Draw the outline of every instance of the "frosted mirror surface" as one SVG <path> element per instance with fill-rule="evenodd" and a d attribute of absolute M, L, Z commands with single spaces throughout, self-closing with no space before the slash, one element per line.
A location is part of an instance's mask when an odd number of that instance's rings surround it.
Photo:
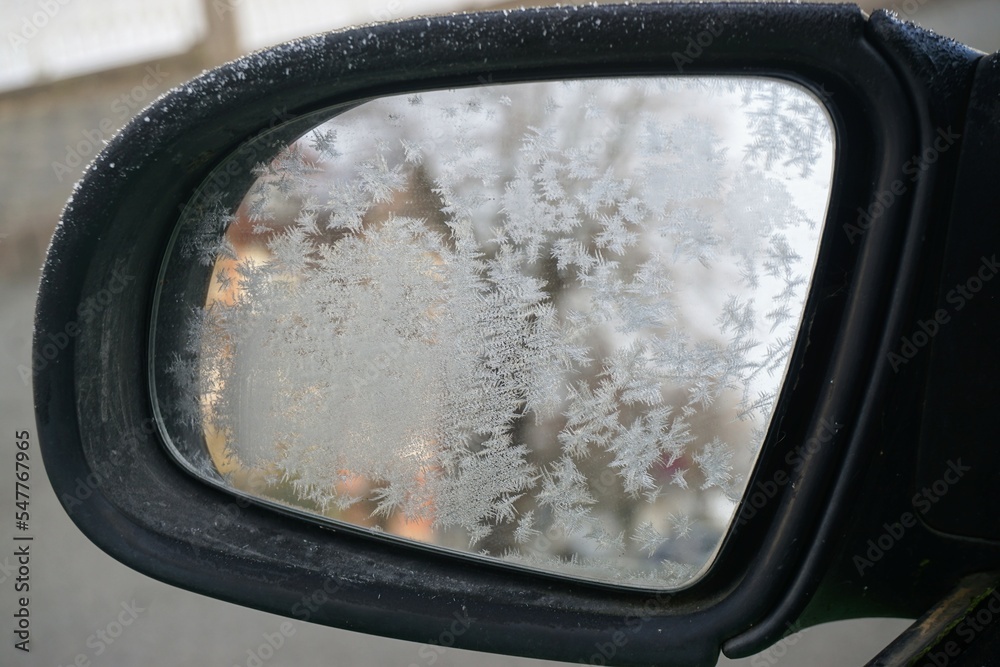
<path fill-rule="evenodd" d="M 157 321 L 152 360 L 157 408 L 170 448 L 189 469 L 214 484 L 327 521 L 440 548 L 585 579 L 660 590 L 685 586 L 707 569 L 725 536 L 765 435 L 797 335 L 825 218 L 833 167 L 834 139 L 827 111 L 814 96 L 793 84 L 767 79 L 681 77 L 570 81 L 489 86 L 377 98 L 346 110 L 240 172 L 241 161 L 221 166 L 185 212 L 163 273 L 171 304 L 187 302 L 180 319 Z"/>

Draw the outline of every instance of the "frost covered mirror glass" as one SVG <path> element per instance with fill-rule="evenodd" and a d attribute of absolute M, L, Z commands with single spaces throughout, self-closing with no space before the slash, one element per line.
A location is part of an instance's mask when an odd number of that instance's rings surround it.
<path fill-rule="evenodd" d="M 799 327 L 824 220 L 833 169 L 834 139 L 826 109 L 810 93 L 784 81 L 746 78 L 679 77 L 527 83 L 385 97 L 323 114 L 314 128 L 278 147 L 264 134 L 220 166 L 183 213 L 161 276 L 151 355 L 156 407 L 169 448 L 182 464 L 204 480 L 280 508 L 362 531 L 584 579 L 655 589 L 684 587 L 708 568 L 728 529 L 769 424 Z"/>

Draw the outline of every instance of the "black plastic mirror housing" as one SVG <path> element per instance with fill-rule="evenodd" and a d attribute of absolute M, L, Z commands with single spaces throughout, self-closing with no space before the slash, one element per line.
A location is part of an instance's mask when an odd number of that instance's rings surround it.
<path fill-rule="evenodd" d="M 94 161 L 66 207 L 44 270 L 36 315 L 34 389 L 40 440 L 48 474 L 67 512 L 89 539 L 123 563 L 160 580 L 217 598 L 310 622 L 420 642 L 439 641 L 446 631 L 461 648 L 592 664 L 712 665 L 720 651 L 745 656 L 774 642 L 800 617 L 811 623 L 868 614 L 919 614 L 967 573 L 981 569 L 1000 555 L 995 533 L 973 545 L 918 526 L 910 549 L 892 552 L 900 564 L 878 582 L 851 574 L 852 550 L 869 536 L 859 525 L 857 499 L 885 494 L 894 509 L 910 495 L 909 463 L 892 455 L 915 447 L 908 417 L 927 369 L 920 360 L 895 373 L 888 356 L 923 306 L 942 262 L 943 231 L 965 134 L 965 111 L 980 54 L 879 13 L 872 17 L 845 5 L 667 4 L 516 10 L 410 20 L 319 35 L 258 52 L 218 68 L 171 92 L 137 115 Z M 216 166 L 252 141 L 264 153 L 315 124 L 314 113 L 390 94 L 507 82 L 630 75 L 673 76 L 692 74 L 767 76 L 793 81 L 813 92 L 827 107 L 835 124 L 837 148 L 833 193 L 801 338 L 747 494 L 713 569 L 693 586 L 667 595 L 589 584 L 474 562 L 324 527 L 250 503 L 202 483 L 177 466 L 162 445 L 149 397 L 149 318 L 160 264 L 182 209 Z M 943 127 L 959 139 L 909 180 L 900 181 L 912 159 L 935 145 Z M 930 578 L 914 586 L 911 576 L 925 552 L 935 554 Z M 924 460 L 937 461 L 940 441 L 932 439 L 920 450 Z M 885 514 L 863 510 L 873 522 Z"/>

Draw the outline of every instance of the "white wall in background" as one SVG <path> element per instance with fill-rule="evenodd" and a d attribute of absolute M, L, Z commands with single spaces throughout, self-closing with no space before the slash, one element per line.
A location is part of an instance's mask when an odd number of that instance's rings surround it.
<path fill-rule="evenodd" d="M 186 52 L 204 35 L 206 24 L 201 0 L 144 0 L 140 3 L 129 0 L 5 0 L 0 16 L 0 91 Z"/>

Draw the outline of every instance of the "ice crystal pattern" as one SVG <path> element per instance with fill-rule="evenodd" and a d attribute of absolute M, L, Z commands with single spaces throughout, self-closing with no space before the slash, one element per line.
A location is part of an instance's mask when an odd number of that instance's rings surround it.
<path fill-rule="evenodd" d="M 182 351 L 157 363 L 175 386 L 167 419 L 201 426 L 209 452 L 199 464 L 232 486 L 330 519 L 435 545 L 587 578 L 662 589 L 684 585 L 704 569 L 719 546 L 766 431 L 801 319 L 828 196 L 833 144 L 827 113 L 809 93 L 786 83 L 753 79 L 635 79 L 490 86 L 376 99 L 328 120 L 253 170 L 256 180 L 244 196 L 207 190 L 188 210 L 175 248 L 181 265 L 212 267 L 207 296 L 192 310 Z"/>

